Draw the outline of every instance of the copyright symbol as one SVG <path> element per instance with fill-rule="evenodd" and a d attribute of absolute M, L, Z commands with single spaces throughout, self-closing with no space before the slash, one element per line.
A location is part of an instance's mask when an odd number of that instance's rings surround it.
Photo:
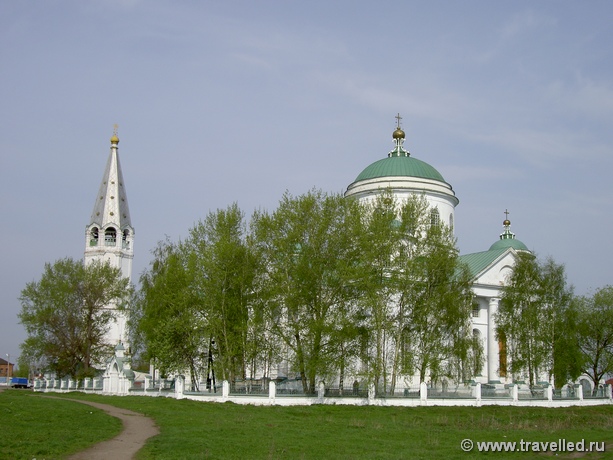
<path fill-rule="evenodd" d="M 473 447 L 473 441 L 469 439 L 465 439 L 461 441 L 461 449 L 466 452 L 468 452 L 472 451 Z"/>

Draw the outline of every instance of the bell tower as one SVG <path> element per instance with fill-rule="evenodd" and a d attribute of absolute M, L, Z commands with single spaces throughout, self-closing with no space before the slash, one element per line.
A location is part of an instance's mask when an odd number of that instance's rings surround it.
<path fill-rule="evenodd" d="M 107 262 L 120 269 L 123 276 L 131 281 L 133 254 L 134 230 L 132 226 L 122 172 L 118 154 L 119 139 L 117 135 L 117 125 L 115 125 L 114 132 L 110 140 L 110 153 L 95 202 L 92 214 L 85 232 L 85 244 L 84 263 L 88 264 L 95 260 Z M 120 343 L 127 345 L 128 335 L 126 325 L 127 319 L 124 313 L 117 311 L 116 320 L 111 326 L 107 335 L 107 342 L 114 346 Z M 113 309 L 114 304 L 107 307 Z"/>

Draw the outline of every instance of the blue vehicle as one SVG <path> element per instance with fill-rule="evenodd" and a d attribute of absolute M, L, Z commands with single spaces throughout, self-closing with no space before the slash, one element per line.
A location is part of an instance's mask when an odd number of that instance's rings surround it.
<path fill-rule="evenodd" d="M 13 377 L 11 380 L 10 386 L 14 388 L 27 388 L 29 387 L 29 383 L 27 378 L 23 378 Z"/>

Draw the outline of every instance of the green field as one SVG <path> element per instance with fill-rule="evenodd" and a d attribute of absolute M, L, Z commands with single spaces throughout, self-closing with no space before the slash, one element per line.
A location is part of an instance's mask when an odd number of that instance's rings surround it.
<path fill-rule="evenodd" d="M 613 458 L 613 406 L 580 407 L 555 409 L 502 407 L 465 408 L 459 407 L 422 407 L 416 408 L 335 406 L 267 407 L 245 406 L 229 403 L 221 404 L 148 397 L 109 397 L 71 393 L 62 397 L 100 402 L 130 409 L 154 418 L 162 433 L 149 441 L 138 457 L 142 459 L 443 459 L 500 458 Z M 0 393 L 0 459 L 59 459 L 84 448 L 94 442 L 112 437 L 120 431 L 120 425 L 117 420 L 91 407 L 74 402 L 50 398 L 28 391 L 8 390 Z M 568 441 L 605 441 L 607 452 L 584 455 L 525 452 L 507 453 L 462 452 L 460 442 L 467 438 L 476 441 L 512 441 L 549 442 L 564 438 Z"/>

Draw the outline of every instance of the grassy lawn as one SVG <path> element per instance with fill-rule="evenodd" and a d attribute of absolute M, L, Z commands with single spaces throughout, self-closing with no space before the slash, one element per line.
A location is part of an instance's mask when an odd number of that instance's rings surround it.
<path fill-rule="evenodd" d="M 59 399 L 43 398 L 27 390 L 6 390 L 0 393 L 0 459 L 57 459 L 84 449 L 96 442 L 114 437 L 121 431 L 122 425 L 120 421 L 95 408 L 74 402 Z"/>
<path fill-rule="evenodd" d="M 492 407 L 472 408 L 450 407 L 401 408 L 393 407 L 312 406 L 308 407 L 262 407 L 207 403 L 161 398 L 139 397 L 109 397 L 72 393 L 64 396 L 105 403 L 140 412 L 154 419 L 161 429 L 161 434 L 149 441 L 138 457 L 144 459 L 421 459 L 522 458 L 547 458 L 553 455 L 532 452 L 496 453 L 462 452 L 460 442 L 466 438 L 476 441 L 514 441 L 549 442 L 564 438 L 568 441 L 605 441 L 609 452 L 585 455 L 557 454 L 555 458 L 613 458 L 613 406 L 549 409 L 539 408 Z M 30 392 L 6 391 L 0 394 L 0 455 L 4 458 L 60 458 L 99 438 L 107 438 L 118 431 L 117 423 L 89 406 L 48 398 Z"/>

